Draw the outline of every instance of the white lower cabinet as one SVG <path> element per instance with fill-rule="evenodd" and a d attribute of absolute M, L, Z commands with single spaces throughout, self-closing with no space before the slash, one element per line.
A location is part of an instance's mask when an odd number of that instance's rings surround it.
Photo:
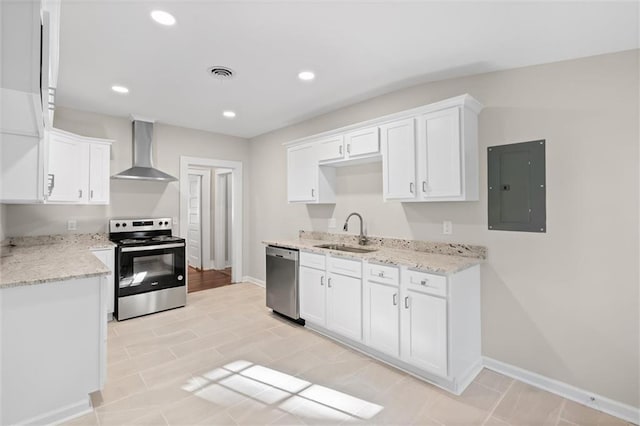
<path fill-rule="evenodd" d="M 327 328 L 337 333 L 358 341 L 362 340 L 362 279 L 333 273 L 329 273 L 327 283 Z"/>
<path fill-rule="evenodd" d="M 375 349 L 395 357 L 399 356 L 400 343 L 399 336 L 399 306 L 398 304 L 400 291 L 398 285 L 391 285 L 368 281 L 366 285 L 365 310 L 366 319 L 365 322 L 366 326 L 365 330 L 366 336 L 365 340 L 366 344 Z"/>
<path fill-rule="evenodd" d="M 357 260 L 328 256 L 317 254 L 304 253 L 300 274 L 300 297 L 301 315 L 309 327 L 410 372 L 457 394 L 461 393 L 481 369 L 480 294 L 480 280 L 479 265 L 447 276 L 433 274 L 394 266 L 371 264 Z M 326 264 L 326 269 L 311 268 L 303 264 L 322 265 Z"/>
<path fill-rule="evenodd" d="M 353 340 L 362 341 L 362 296 L 361 261 L 328 256 L 325 263 L 325 255 L 306 253 L 302 252 L 301 257 L 301 264 L 299 272 L 300 306 L 300 315 L 305 321 L 325 328 Z M 321 265 L 326 264 L 326 268 L 316 269 Z M 349 274 L 353 276 L 345 275 L 345 272 Z M 307 265 L 318 266 L 311 267 Z"/>
<path fill-rule="evenodd" d="M 114 257 L 114 249 L 109 248 L 107 249 L 98 249 L 92 250 L 92 253 L 104 264 L 110 269 L 111 274 L 102 277 L 106 284 L 105 288 L 106 292 L 105 296 L 107 301 L 107 310 L 106 312 L 108 316 L 112 316 L 114 311 L 115 298 L 114 275 L 115 262 Z"/>
<path fill-rule="evenodd" d="M 299 277 L 300 311 L 300 316 L 307 321 L 315 323 L 322 326 L 326 326 L 326 316 L 325 309 L 326 305 L 325 290 L 325 271 L 304 266 L 300 266 Z"/>
<path fill-rule="evenodd" d="M 441 376 L 447 376 L 447 300 L 442 298 L 433 296 L 410 289 L 406 289 L 403 294 L 402 316 L 402 359 L 415 366 Z"/>

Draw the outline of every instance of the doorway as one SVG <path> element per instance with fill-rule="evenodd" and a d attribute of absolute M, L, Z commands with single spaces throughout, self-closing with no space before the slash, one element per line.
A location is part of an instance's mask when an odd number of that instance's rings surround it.
<path fill-rule="evenodd" d="M 211 183 L 211 170 L 203 168 L 190 168 L 188 172 L 188 189 L 187 236 L 187 257 L 189 266 L 198 270 L 208 269 L 210 265 L 206 261 L 209 257 L 209 250 L 206 250 L 208 242 L 208 236 L 210 233 L 210 225 Z"/>
<path fill-rule="evenodd" d="M 242 162 L 192 157 L 181 157 L 180 178 L 180 218 L 179 223 L 180 235 L 187 240 L 189 251 L 189 264 L 197 274 L 189 274 L 187 281 L 189 291 L 204 287 L 218 287 L 225 279 L 230 283 L 242 282 Z M 210 197 L 209 203 L 205 199 L 206 195 Z M 208 182 L 209 188 L 204 188 Z M 205 172 L 209 173 L 208 179 Z"/>

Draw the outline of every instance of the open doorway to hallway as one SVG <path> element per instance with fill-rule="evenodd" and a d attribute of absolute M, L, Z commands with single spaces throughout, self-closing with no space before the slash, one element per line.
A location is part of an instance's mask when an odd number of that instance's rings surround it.
<path fill-rule="evenodd" d="M 188 286 L 190 292 L 213 288 L 241 281 L 241 259 L 242 205 L 238 197 L 241 197 L 242 168 L 241 163 L 219 160 L 188 157 L 181 157 L 180 197 L 181 201 L 180 211 L 181 215 L 180 226 L 181 235 L 187 238 Z"/>

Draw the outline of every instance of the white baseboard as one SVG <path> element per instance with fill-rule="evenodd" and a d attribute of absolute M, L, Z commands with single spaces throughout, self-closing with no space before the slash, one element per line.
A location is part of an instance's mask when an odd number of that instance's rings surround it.
<path fill-rule="evenodd" d="M 497 360 L 488 357 L 484 357 L 484 366 L 489 369 L 531 385 L 584 405 L 636 424 L 640 424 L 640 409 L 576 387 L 568 384 Z"/>
<path fill-rule="evenodd" d="M 54 425 L 59 424 L 89 413 L 93 410 L 89 396 L 87 398 L 77 402 L 37 416 L 23 421 L 19 422 L 20 425 Z"/>
<path fill-rule="evenodd" d="M 242 280 L 244 282 L 251 283 L 260 287 L 265 288 L 266 284 L 265 281 L 249 276 L 244 276 Z"/>

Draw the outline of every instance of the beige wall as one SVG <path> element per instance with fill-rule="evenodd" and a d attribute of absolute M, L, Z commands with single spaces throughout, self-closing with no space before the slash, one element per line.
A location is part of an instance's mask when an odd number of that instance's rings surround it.
<path fill-rule="evenodd" d="M 163 216 L 179 218 L 179 185 L 177 181 L 168 183 L 143 181 L 111 180 L 111 204 L 106 206 L 6 205 L 6 236 L 37 235 L 67 233 L 67 219 L 77 219 L 77 233 L 106 232 L 108 219 L 114 217 L 156 217 Z M 154 130 L 154 165 L 161 170 L 179 178 L 180 156 L 187 156 L 242 161 L 245 175 L 244 183 L 245 224 L 248 220 L 249 186 L 247 176 L 248 172 L 249 144 L 246 139 L 156 123 Z M 111 175 L 126 169 L 132 166 L 132 146 L 131 123 L 129 119 L 63 108 L 56 108 L 55 127 L 83 135 L 116 140 L 112 145 L 111 162 Z M 245 247 L 248 247 L 248 230 L 245 230 Z M 179 227 L 175 226 L 173 231 L 178 232 Z"/>
<path fill-rule="evenodd" d="M 483 354 L 631 405 L 639 406 L 639 297 L 638 196 L 639 192 L 638 113 L 638 50 L 425 84 L 378 97 L 251 140 L 251 180 L 252 204 L 250 220 L 251 252 L 250 276 L 265 279 L 263 239 L 295 238 L 299 229 L 327 230 L 327 218 L 336 217 L 339 231 L 349 211 L 363 213 L 369 234 L 427 240 L 467 242 L 488 246 L 489 258 L 482 270 L 482 318 Z M 289 205 L 286 201 L 286 157 L 283 142 L 458 95 L 468 92 L 486 105 L 479 120 L 481 195 L 480 202 L 415 204 L 383 203 L 381 164 L 363 165 L 338 169 L 336 206 Z M 546 138 L 548 233 L 540 234 L 487 230 L 486 146 Z M 448 237 L 441 234 L 442 220 L 453 220 L 454 234 Z"/>

